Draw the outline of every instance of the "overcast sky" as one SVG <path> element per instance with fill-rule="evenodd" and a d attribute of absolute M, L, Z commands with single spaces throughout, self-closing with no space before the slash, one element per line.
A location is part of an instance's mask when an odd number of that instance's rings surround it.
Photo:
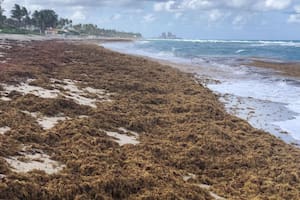
<path fill-rule="evenodd" d="M 151 37 L 159 35 L 162 31 L 170 31 L 181 37 L 193 39 L 284 39 L 288 40 L 295 39 L 300 39 L 300 0 L 164 0 L 64 0 L 4 0 L 3 4 L 4 10 L 9 11 L 15 3 L 26 6 L 29 10 L 42 9 L 54 9 L 60 16 L 70 18 L 76 23 L 93 23 L 105 28 L 110 28 L 127 31 L 140 32 L 146 37 Z M 5 12 L 9 15 L 11 13 Z"/>

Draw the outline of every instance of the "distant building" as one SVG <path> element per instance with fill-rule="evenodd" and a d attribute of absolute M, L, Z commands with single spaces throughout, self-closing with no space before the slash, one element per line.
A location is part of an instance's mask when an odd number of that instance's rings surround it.
<path fill-rule="evenodd" d="M 64 28 L 60 29 L 56 28 L 47 28 L 45 31 L 45 35 L 49 36 L 62 35 L 78 35 L 81 33 L 79 33 L 72 28 Z"/>
<path fill-rule="evenodd" d="M 174 34 L 170 32 L 164 32 L 157 38 L 162 39 L 182 39 L 180 38 L 179 38 Z"/>
<path fill-rule="evenodd" d="M 57 35 L 59 31 L 59 29 L 51 28 L 47 28 L 46 32 L 45 30 L 45 35 Z"/>

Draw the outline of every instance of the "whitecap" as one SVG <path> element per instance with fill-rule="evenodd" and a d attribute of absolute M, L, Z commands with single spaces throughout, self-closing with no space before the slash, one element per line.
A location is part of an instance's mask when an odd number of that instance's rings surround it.
<path fill-rule="evenodd" d="M 246 51 L 247 50 L 241 49 L 238 50 L 234 53 L 238 54 Z"/>

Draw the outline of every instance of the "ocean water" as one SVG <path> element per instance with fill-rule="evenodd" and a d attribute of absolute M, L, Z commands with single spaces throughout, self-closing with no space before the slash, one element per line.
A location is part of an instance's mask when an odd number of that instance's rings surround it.
<path fill-rule="evenodd" d="M 194 73 L 197 78 L 207 78 L 218 81 L 210 81 L 205 83 L 206 86 L 221 96 L 220 100 L 223 102 L 228 112 L 238 116 L 246 120 L 252 125 L 257 128 L 267 131 L 288 143 L 300 145 L 300 79 L 282 76 L 270 69 L 257 68 L 251 65 L 250 61 L 254 58 L 276 62 L 300 62 L 300 41 L 240 41 L 218 40 L 143 40 L 143 41 L 115 43 L 107 43 L 103 46 L 118 51 L 131 54 L 146 56 L 153 58 L 169 61 L 181 64 L 183 70 Z"/>
<path fill-rule="evenodd" d="M 128 44 L 129 50 L 145 53 L 149 55 L 156 54 L 155 57 L 172 57 L 188 59 L 193 59 L 200 58 L 209 60 L 214 57 L 217 58 L 227 57 L 234 58 L 245 58 L 254 57 L 258 58 L 282 61 L 300 61 L 300 41 L 240 41 L 215 40 L 146 40 L 142 41 L 138 41 L 134 43 Z M 114 46 L 120 46 L 120 50 L 122 48 L 118 43 Z"/>

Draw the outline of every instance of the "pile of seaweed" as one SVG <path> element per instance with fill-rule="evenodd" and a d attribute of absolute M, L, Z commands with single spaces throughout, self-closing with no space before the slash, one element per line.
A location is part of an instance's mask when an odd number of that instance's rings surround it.
<path fill-rule="evenodd" d="M 41 41 L 29 42 L 7 41 L 11 47 L 0 50 L 4 53 L 0 65 L 0 84 L 6 84 L 0 87 L 0 92 L 5 90 L 5 85 L 16 85 L 31 79 L 30 85 L 47 89 L 55 89 L 51 80 L 74 80 L 79 88 L 88 87 L 110 91 L 110 101 L 97 102 L 96 108 L 79 104 L 75 101 L 62 95 L 55 98 L 45 98 L 30 94 L 23 94 L 17 91 L 12 91 L 7 95 L 7 99 L 0 99 L 0 127 L 9 127 L 5 133 L 0 135 L 0 199 L 185 199 L 261 199 L 300 199 L 300 150 L 279 140 L 270 134 L 254 129 L 245 121 L 227 114 L 215 95 L 210 91 L 199 84 L 190 75 L 145 59 L 109 51 L 95 45 L 88 45 L 59 41 Z M 36 151 L 45 153 L 64 168 L 56 173 L 48 173 L 44 170 L 36 169 L 25 172 L 18 171 L 7 161 L 24 154 L 24 147 L 31 149 L 31 153 Z M 63 114 L 67 120 L 58 122 L 54 127 L 46 130 L 39 125 L 33 116 L 27 113 L 39 113 L 44 116 L 53 117 Z M 133 136 L 123 130 L 129 130 L 138 134 L 138 143 L 119 145 L 118 138 L 110 136 L 107 132 L 117 132 Z"/>

